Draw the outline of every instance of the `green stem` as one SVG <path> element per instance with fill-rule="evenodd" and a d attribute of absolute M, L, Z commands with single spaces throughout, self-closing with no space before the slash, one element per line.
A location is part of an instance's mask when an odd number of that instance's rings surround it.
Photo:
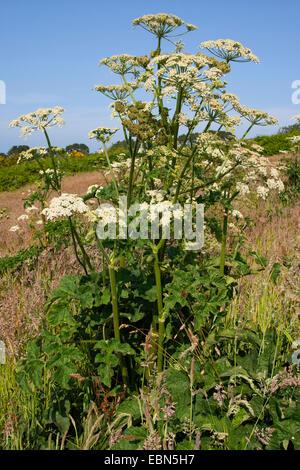
<path fill-rule="evenodd" d="M 115 339 L 121 343 L 121 338 L 119 326 L 119 316 L 118 307 L 117 292 L 115 272 L 114 268 L 111 264 L 109 267 L 109 274 L 111 291 L 112 301 L 112 309 L 113 317 L 114 333 Z M 129 382 L 128 372 L 125 364 L 124 359 L 121 354 L 118 354 L 119 360 L 123 381 L 126 386 Z"/>
<path fill-rule="evenodd" d="M 112 179 L 113 184 L 115 188 L 117 199 L 119 198 L 119 193 L 115 176 L 113 172 L 113 171 L 109 157 L 106 146 L 104 142 L 102 142 L 106 158 L 109 168 L 109 169 Z"/>
<path fill-rule="evenodd" d="M 91 271 L 93 271 L 94 270 L 89 258 L 89 257 L 85 250 L 84 246 L 78 233 L 77 233 L 76 229 L 71 220 L 71 218 L 69 218 L 69 219 L 73 234 L 80 248 L 84 261 L 90 270 Z"/>
<path fill-rule="evenodd" d="M 244 134 L 243 135 L 240 140 L 241 141 L 243 140 L 248 133 L 252 128 L 254 125 L 254 123 L 251 123 L 251 124 Z"/>
<path fill-rule="evenodd" d="M 61 194 L 61 184 L 60 179 L 58 175 L 57 167 L 55 162 L 55 158 L 53 152 L 51 143 L 47 132 L 45 128 L 43 130 L 46 138 L 50 155 L 54 171 L 55 179 L 57 187 L 56 189 L 59 195 Z"/>
<path fill-rule="evenodd" d="M 163 311 L 162 293 L 161 276 L 158 256 L 157 249 L 154 252 L 154 267 L 156 287 L 157 299 L 158 321 L 159 326 L 158 329 L 158 363 L 157 361 L 158 369 L 158 373 L 162 372 L 163 368 L 163 346 L 165 331 L 164 325 L 165 321 Z"/>
<path fill-rule="evenodd" d="M 81 266 L 82 266 L 84 270 L 86 275 L 88 274 L 87 270 L 85 265 L 81 260 L 78 253 L 76 242 L 74 231 L 74 227 L 71 220 L 71 217 L 69 217 L 69 221 L 71 232 L 72 239 L 74 250 L 75 255 L 77 260 Z"/>
<path fill-rule="evenodd" d="M 177 120 L 177 118 L 181 110 L 182 102 L 183 90 L 180 86 L 179 92 L 178 90 L 176 109 L 172 120 L 172 124 L 171 124 L 174 136 L 174 145 L 173 143 L 174 149 L 177 149 L 177 142 L 178 136 L 179 124 Z"/>
<path fill-rule="evenodd" d="M 225 261 L 226 245 L 227 234 L 228 216 L 228 208 L 225 209 L 225 214 L 223 218 L 223 222 L 222 239 L 221 245 L 220 264 L 220 273 L 223 274 L 224 274 Z"/>
<path fill-rule="evenodd" d="M 121 74 L 122 77 L 126 88 L 127 88 L 127 90 L 129 93 L 132 99 L 133 103 L 136 103 L 136 101 L 128 83 L 126 79 L 124 74 Z"/>
<path fill-rule="evenodd" d="M 127 209 L 129 209 L 131 203 L 133 186 L 133 181 L 135 165 L 135 161 L 138 143 L 138 139 L 136 139 L 136 140 L 132 155 L 131 156 L 131 162 L 129 178 L 128 194 L 127 203 Z"/>

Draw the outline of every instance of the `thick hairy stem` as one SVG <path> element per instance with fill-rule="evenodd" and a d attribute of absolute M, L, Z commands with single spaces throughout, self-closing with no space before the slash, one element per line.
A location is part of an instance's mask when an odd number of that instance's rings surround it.
<path fill-rule="evenodd" d="M 252 128 L 254 125 L 254 123 L 251 123 L 251 124 L 244 134 L 243 135 L 240 140 L 241 141 L 243 140 Z"/>
<path fill-rule="evenodd" d="M 111 291 L 112 301 L 112 309 L 113 317 L 114 333 L 115 339 L 121 343 L 121 338 L 119 326 L 119 314 L 118 309 L 117 290 L 115 272 L 114 268 L 110 264 L 109 269 L 109 274 Z M 120 353 L 118 356 L 121 370 L 122 378 L 125 385 L 128 385 L 129 381 L 128 372 L 125 364 L 124 359 Z"/>
<path fill-rule="evenodd" d="M 176 109 L 173 118 L 172 123 L 172 127 L 174 138 L 174 144 L 173 142 L 174 149 L 177 149 L 177 142 L 178 138 L 179 124 L 177 120 L 178 116 L 181 111 L 182 103 L 183 89 L 180 87 L 177 97 Z M 175 166 L 173 165 L 172 165 L 173 167 Z"/>
<path fill-rule="evenodd" d="M 90 261 L 89 257 L 86 252 L 83 245 L 79 235 L 76 230 L 76 229 L 71 220 L 71 218 L 69 218 L 72 229 L 72 232 L 80 248 L 83 258 L 84 262 L 88 267 L 91 270 L 89 271 L 93 271 L 93 267 Z"/>
<path fill-rule="evenodd" d="M 227 235 L 228 215 L 228 210 L 226 207 L 225 212 L 223 219 L 222 239 L 221 245 L 220 264 L 220 273 L 223 274 L 224 274 L 225 261 L 226 245 Z"/>
<path fill-rule="evenodd" d="M 53 152 L 51 143 L 47 132 L 45 128 L 43 130 L 46 138 L 50 155 L 54 171 L 55 178 L 56 184 L 57 187 L 55 188 L 59 194 L 60 196 L 61 192 L 61 189 L 60 178 L 59 178 L 56 164 L 55 159 Z"/>
<path fill-rule="evenodd" d="M 154 264 L 155 278 L 156 286 L 157 300 L 158 322 L 158 359 L 157 364 L 158 368 L 158 372 L 162 372 L 163 368 L 163 345 L 165 333 L 165 329 L 164 324 L 165 323 L 163 311 L 162 293 L 161 276 L 158 256 L 157 252 L 154 252 Z"/>
<path fill-rule="evenodd" d="M 79 256 L 77 248 L 76 240 L 74 232 L 74 228 L 71 219 L 71 217 L 69 217 L 69 221 L 71 232 L 72 239 L 74 250 L 75 255 L 77 260 L 81 266 L 82 266 L 84 270 L 86 275 L 88 274 L 85 264 L 82 262 Z"/>
<path fill-rule="evenodd" d="M 109 170 L 111 175 L 112 181 L 115 189 L 117 200 L 119 197 L 119 193 L 116 179 L 114 174 L 113 171 L 109 157 L 105 143 L 103 141 L 103 145 L 104 151 L 109 168 Z"/>
<path fill-rule="evenodd" d="M 128 192 L 127 203 L 127 209 L 129 209 L 131 203 L 133 187 L 133 181 L 135 165 L 135 161 L 138 144 L 138 139 L 136 139 L 135 145 L 133 151 L 131 155 L 131 162 L 129 178 Z"/>
<path fill-rule="evenodd" d="M 129 93 L 132 99 L 133 103 L 136 103 L 136 101 L 133 94 L 132 93 L 131 89 L 126 79 L 124 74 L 121 74 L 122 77 L 126 88 L 127 88 L 127 90 Z"/>

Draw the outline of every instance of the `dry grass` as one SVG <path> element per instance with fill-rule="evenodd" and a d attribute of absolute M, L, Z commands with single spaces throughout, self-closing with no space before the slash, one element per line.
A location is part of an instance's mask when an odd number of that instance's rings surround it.
<path fill-rule="evenodd" d="M 0 192 L 0 197 L 0 257 L 10 254 L 16 253 L 20 249 L 25 248 L 31 245 L 34 231 L 29 229 L 27 221 L 19 221 L 17 220 L 20 215 L 24 214 L 23 199 L 27 197 L 35 191 L 35 185 L 28 185 L 20 189 L 13 191 Z M 88 173 L 83 173 L 70 176 L 64 178 L 62 184 L 62 192 L 75 193 L 81 195 L 86 193 L 87 188 L 91 185 L 96 184 L 103 185 L 107 183 L 105 176 L 101 173 L 97 172 L 92 172 Z M 17 232 L 10 232 L 9 228 L 15 225 L 19 225 L 22 230 Z M 36 214 L 35 216 L 35 223 L 39 218 Z M 4 213 L 1 217 L 1 213 L 4 209 Z M 38 206 L 38 202 L 34 205 Z"/>
<path fill-rule="evenodd" d="M 268 318 L 282 317 L 296 325 L 298 321 L 297 307 L 299 300 L 297 292 L 297 284 L 299 280 L 299 252 L 300 240 L 299 236 L 300 212 L 299 205 L 283 208 L 279 200 L 274 199 L 266 202 L 254 202 L 251 210 L 239 206 L 239 210 L 253 219 L 253 226 L 246 231 L 246 243 L 255 250 L 259 250 L 268 260 L 269 266 L 263 274 L 249 276 L 239 282 L 241 291 L 230 315 L 251 318 L 256 321 Z M 76 273 L 81 270 L 70 247 L 54 253 L 50 248 L 40 256 L 35 266 L 25 265 L 17 275 L 8 274 L 0 279 L 0 338 L 4 338 L 11 356 L 18 355 L 29 338 L 38 334 L 45 301 L 49 292 L 58 285 L 59 279 L 67 274 Z M 22 234 L 9 232 L 10 227 L 18 223 L 17 218 L 24 212 L 22 200 L 29 192 L 34 190 L 34 186 L 28 186 L 17 191 L 0 193 L 0 209 L 7 206 L 9 218 L 3 217 L 0 221 L 0 256 L 17 251 L 31 244 L 33 233 L 27 226 L 27 222 L 23 222 L 24 228 Z M 95 172 L 66 177 L 63 181 L 63 191 L 73 193 L 84 194 L 88 186 L 95 184 L 105 184 L 105 178 L 101 173 Z M 274 286 L 269 282 L 270 267 L 275 261 L 285 265 L 278 285 Z M 94 253 L 93 259 L 100 267 L 100 261 Z"/>
<path fill-rule="evenodd" d="M 49 294 L 53 289 L 58 287 L 59 281 L 62 277 L 68 274 L 77 274 L 81 271 L 71 246 L 57 251 L 49 248 L 42 252 L 34 266 L 29 263 L 25 263 L 20 271 L 16 273 L 9 273 L 0 278 L 0 339 L 5 340 L 7 351 L 10 356 L 15 357 L 19 355 L 27 341 L 39 333 L 41 323 L 44 313 L 43 307 Z M 101 262 L 100 256 L 96 250 L 89 249 L 88 252 L 92 259 L 96 269 L 100 270 Z"/>
<path fill-rule="evenodd" d="M 268 264 L 265 270 L 258 274 L 244 277 L 240 280 L 238 287 L 239 295 L 235 298 L 228 316 L 229 322 L 251 322 L 258 326 L 264 331 L 272 325 L 276 325 L 278 332 L 283 331 L 293 339 L 297 339 L 300 326 L 300 250 L 300 238 L 299 234 L 300 218 L 300 208 L 298 204 L 282 208 L 278 200 L 274 199 L 267 202 L 261 202 L 250 214 L 255 223 L 246 233 L 246 243 L 255 251 L 260 251 L 267 259 Z M 275 285 L 271 278 L 273 263 L 281 263 L 280 275 Z"/>

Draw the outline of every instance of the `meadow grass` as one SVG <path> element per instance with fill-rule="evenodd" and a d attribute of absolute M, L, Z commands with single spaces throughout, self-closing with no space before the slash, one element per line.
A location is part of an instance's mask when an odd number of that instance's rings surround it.
<path fill-rule="evenodd" d="M 35 393 L 26 394 L 15 381 L 15 365 L 18 358 L 22 357 L 28 340 L 38 335 L 43 317 L 43 306 L 50 291 L 57 286 L 60 278 L 77 270 L 76 259 L 70 247 L 64 246 L 57 250 L 49 248 L 42 253 L 33 264 L 26 263 L 16 271 L 7 271 L 0 279 L 1 292 L 0 297 L 1 314 L 0 323 L 0 334 L 7 346 L 7 363 L 0 365 L 0 449 L 26 449 L 33 448 L 32 434 L 36 433 L 40 426 L 39 421 L 41 402 L 45 407 L 49 398 L 46 380 L 42 398 Z M 299 336 L 299 293 L 296 288 L 299 284 L 299 207 L 296 205 L 284 207 L 278 199 L 254 206 L 250 217 L 257 222 L 246 230 L 246 244 L 259 251 L 269 260 L 265 270 L 255 275 L 247 276 L 238 281 L 237 293 L 231 303 L 224 321 L 225 328 L 251 327 L 264 333 L 271 327 L 276 327 L 277 339 L 276 347 L 279 353 L 273 360 L 285 364 L 288 352 L 281 348 L 287 341 L 290 345 Z M 87 414 L 83 434 L 79 435 L 77 431 L 78 423 L 71 417 L 73 439 L 61 433 L 49 434 L 48 449 L 63 449 L 67 444 L 69 448 L 79 449 L 99 447 L 106 449 L 118 434 L 118 425 L 124 421 L 124 414 L 116 419 L 116 430 L 107 422 L 104 415 L 95 410 L 91 409 Z M 275 283 L 272 277 L 272 267 L 274 263 L 281 263 L 280 272 Z M 146 389 L 141 391 L 140 399 L 142 408 L 146 395 Z M 192 344 L 193 332 L 186 328 Z M 189 373 L 191 384 L 193 381 L 193 369 Z M 170 357 L 169 363 L 174 365 L 174 360 Z M 199 350 L 199 359 L 201 363 L 201 350 Z M 21 423 L 18 416 L 22 416 Z"/>

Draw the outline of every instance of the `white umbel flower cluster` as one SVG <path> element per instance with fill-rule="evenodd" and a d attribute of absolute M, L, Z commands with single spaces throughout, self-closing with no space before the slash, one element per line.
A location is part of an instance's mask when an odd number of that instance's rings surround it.
<path fill-rule="evenodd" d="M 99 186 L 98 184 L 94 184 L 90 186 L 89 186 L 86 193 L 88 195 L 97 191 L 103 188 L 101 187 L 103 186 Z"/>
<path fill-rule="evenodd" d="M 243 218 L 243 214 L 239 211 L 235 209 L 232 212 L 232 216 L 238 219 L 242 219 Z"/>
<path fill-rule="evenodd" d="M 142 16 L 137 18 L 132 21 L 133 26 L 140 26 L 144 29 L 157 36 L 162 37 L 166 37 L 173 31 L 177 28 L 181 26 L 185 26 L 186 31 L 191 31 L 197 29 L 197 27 L 189 23 L 185 23 L 182 19 L 177 16 L 172 14 L 159 13 L 157 14 L 150 14 Z"/>
<path fill-rule="evenodd" d="M 240 42 L 229 39 L 219 39 L 214 41 L 212 40 L 206 41 L 202 43 L 199 47 L 203 49 L 204 48 L 210 51 L 214 55 L 228 61 L 235 61 L 239 62 L 252 61 L 258 63 L 260 62 L 257 56 L 253 54 L 249 48 L 245 48 Z"/>
<path fill-rule="evenodd" d="M 44 147 L 34 147 L 20 153 L 17 163 L 19 163 L 23 161 L 28 161 L 37 158 L 42 157 L 46 157 L 48 152 L 46 148 Z"/>
<path fill-rule="evenodd" d="M 10 122 L 9 127 L 21 127 L 21 136 L 27 136 L 34 132 L 38 130 L 42 130 L 56 125 L 60 127 L 65 124 L 65 121 L 61 118 L 61 114 L 65 111 L 63 107 L 57 106 L 53 108 L 40 108 L 33 112 L 26 114 L 22 115 L 18 118 Z"/>
<path fill-rule="evenodd" d="M 49 207 L 44 209 L 41 214 L 46 216 L 47 220 L 51 221 L 59 218 L 66 217 L 70 217 L 76 214 L 81 214 L 85 213 L 90 210 L 87 205 L 83 202 L 82 198 L 74 194 L 63 193 L 62 195 L 53 198 L 50 203 Z"/>
<path fill-rule="evenodd" d="M 103 204 L 98 208 L 96 209 L 95 214 L 97 218 L 97 220 L 103 224 L 104 225 L 117 222 L 117 214 L 118 210 L 113 206 L 108 204 Z"/>
<path fill-rule="evenodd" d="M 107 97 L 114 100 L 119 100 L 123 101 L 126 97 L 128 97 L 130 93 L 129 90 L 130 90 L 134 91 L 139 85 L 135 82 L 127 82 L 127 86 L 124 84 L 114 85 L 110 85 L 104 86 L 106 85 L 99 84 L 94 87 L 95 90 L 98 91 L 103 94 Z"/>
<path fill-rule="evenodd" d="M 23 215 L 19 216 L 17 220 L 21 221 L 26 220 L 30 219 L 28 218 L 30 217 L 26 214 L 21 214 Z"/>
<path fill-rule="evenodd" d="M 8 230 L 11 232 L 16 232 L 21 229 L 20 228 L 18 225 L 17 225 L 13 226 Z"/>
<path fill-rule="evenodd" d="M 273 125 L 278 124 L 278 120 L 274 117 L 269 115 L 267 112 L 250 108 L 246 106 L 243 106 L 239 104 L 234 104 L 234 108 L 247 120 L 252 124 L 264 126 L 265 125 Z"/>
<path fill-rule="evenodd" d="M 262 186 L 258 186 L 257 189 L 257 193 L 258 197 L 262 198 L 264 200 L 266 199 L 269 193 L 269 188 Z"/>
<path fill-rule="evenodd" d="M 120 75 L 124 75 L 135 71 L 135 68 L 138 64 L 137 57 L 129 54 L 121 54 L 119 55 L 115 55 L 101 59 L 98 66 L 105 65 L 113 72 Z"/>
<path fill-rule="evenodd" d="M 99 127 L 89 132 L 88 137 L 91 139 L 95 138 L 95 139 L 100 141 L 104 143 L 110 141 L 111 137 L 120 129 L 116 128 L 111 128 L 103 127 Z"/>

